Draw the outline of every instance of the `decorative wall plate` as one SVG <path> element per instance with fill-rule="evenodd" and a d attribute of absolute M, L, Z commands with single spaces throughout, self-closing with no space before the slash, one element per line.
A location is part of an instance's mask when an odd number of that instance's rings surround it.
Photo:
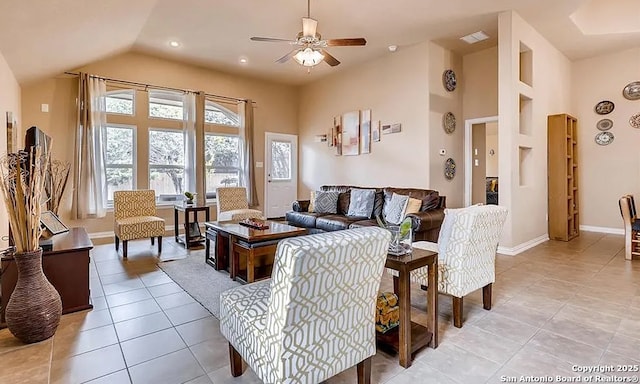
<path fill-rule="evenodd" d="M 603 119 L 598 121 L 596 126 L 598 130 L 602 131 L 606 131 L 613 127 L 613 121 L 610 119 Z"/>
<path fill-rule="evenodd" d="M 450 134 L 454 132 L 456 127 L 456 120 L 455 115 L 451 112 L 447 112 L 443 117 L 443 127 L 444 131 L 448 134 Z"/>
<path fill-rule="evenodd" d="M 622 92 L 624 97 L 629 100 L 636 100 L 640 99 L 640 81 L 636 81 L 630 83 L 624 87 L 623 92 Z"/>
<path fill-rule="evenodd" d="M 456 166 L 455 162 L 452 158 L 448 158 L 445 162 L 445 164 L 444 175 L 447 180 L 451 180 L 455 177 L 456 171 Z"/>
<path fill-rule="evenodd" d="M 610 144 L 614 139 L 614 135 L 610 132 L 599 132 L 595 137 L 595 142 L 600 145 L 604 146 Z"/>
<path fill-rule="evenodd" d="M 450 92 L 454 91 L 457 85 L 457 82 L 455 73 L 452 69 L 448 69 L 444 71 L 443 76 L 443 84 L 446 90 Z"/>
<path fill-rule="evenodd" d="M 594 108 L 596 113 L 600 115 L 605 115 L 610 113 L 614 110 L 615 106 L 613 102 L 605 100 L 598 103 Z"/>
<path fill-rule="evenodd" d="M 640 128 L 640 113 L 636 113 L 629 119 L 629 123 L 631 127 L 636 128 Z"/>

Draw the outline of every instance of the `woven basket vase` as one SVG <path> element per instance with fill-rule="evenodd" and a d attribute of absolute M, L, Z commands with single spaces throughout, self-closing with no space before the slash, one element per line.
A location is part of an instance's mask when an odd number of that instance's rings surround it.
<path fill-rule="evenodd" d="M 13 335 L 25 343 L 33 343 L 45 340 L 53 336 L 59 324 L 62 310 L 61 299 L 57 291 L 45 276 L 42 267 L 42 248 L 32 252 L 27 252 L 14 255 L 18 273 L 17 283 L 7 305 L 5 313 L 7 326 Z"/>

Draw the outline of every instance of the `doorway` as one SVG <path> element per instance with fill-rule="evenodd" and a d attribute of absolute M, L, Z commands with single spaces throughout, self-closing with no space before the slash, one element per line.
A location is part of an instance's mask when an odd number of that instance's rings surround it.
<path fill-rule="evenodd" d="M 465 206 L 481 203 L 498 205 L 499 191 L 498 175 L 499 167 L 498 136 L 498 116 L 493 117 L 465 120 L 465 189 L 464 198 Z"/>
<path fill-rule="evenodd" d="M 297 199 L 297 175 L 298 153 L 297 149 L 298 139 L 297 135 L 274 133 L 267 132 L 265 136 L 265 216 L 268 218 L 280 218 L 285 216 L 285 213 L 291 209 L 292 202 Z"/>

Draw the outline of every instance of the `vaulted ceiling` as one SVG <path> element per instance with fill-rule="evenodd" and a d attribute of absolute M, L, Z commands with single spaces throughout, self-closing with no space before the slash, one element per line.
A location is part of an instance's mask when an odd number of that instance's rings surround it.
<path fill-rule="evenodd" d="M 105 0 L 97 1 L 75 0 L 46 0 L 0 1 L 0 14 L 4 15 L 0 28 L 0 50 L 21 83 L 56 74 L 126 51 L 139 51 L 233 73 L 239 73 L 294 84 L 301 84 L 389 53 L 388 45 L 407 46 L 431 39 L 462 54 L 496 44 L 497 13 L 512 8 L 571 59 L 577 59 L 640 45 L 640 26 L 634 27 L 634 20 L 640 22 L 640 8 L 637 0 L 398 0 L 311 0 L 311 16 L 319 21 L 318 31 L 325 38 L 366 37 L 367 45 L 363 47 L 331 47 L 327 50 L 343 64 L 332 68 L 324 63 L 312 69 L 311 74 L 291 60 L 283 65 L 274 62 L 292 49 L 287 44 L 255 42 L 248 40 L 252 35 L 293 39 L 301 29 L 301 17 L 306 16 L 308 1 L 300 0 Z M 458 41 L 459 37 L 483 29 L 492 37 L 489 41 L 470 46 Z M 602 29 L 604 14 L 608 17 L 606 23 L 617 26 L 616 20 L 623 17 L 626 28 Z M 181 45 L 175 48 L 168 45 L 172 39 Z M 246 64 L 239 64 L 240 57 L 248 58 Z"/>

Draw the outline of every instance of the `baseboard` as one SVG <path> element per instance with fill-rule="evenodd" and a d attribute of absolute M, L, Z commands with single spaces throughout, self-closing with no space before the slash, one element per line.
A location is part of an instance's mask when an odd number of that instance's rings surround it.
<path fill-rule="evenodd" d="M 579 227 L 581 231 L 594 232 L 610 234 L 623 235 L 625 234 L 624 229 L 622 228 L 602 227 L 596 226 L 580 225 L 580 227 Z"/>
<path fill-rule="evenodd" d="M 547 233 L 539 237 L 517 245 L 513 247 L 508 247 L 498 246 L 497 252 L 500 254 L 510 256 L 514 256 L 525 251 L 534 247 L 550 239 Z"/>

